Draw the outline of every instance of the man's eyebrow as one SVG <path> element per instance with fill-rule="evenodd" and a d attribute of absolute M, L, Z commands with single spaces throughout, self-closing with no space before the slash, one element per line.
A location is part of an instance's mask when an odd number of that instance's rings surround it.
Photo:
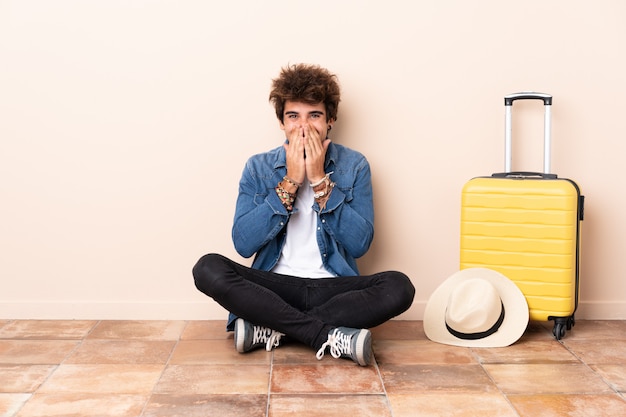
<path fill-rule="evenodd" d="M 319 110 L 315 110 L 308 113 L 310 115 L 324 115 L 324 112 Z M 291 110 L 293 111 L 285 111 L 285 115 L 290 115 L 292 114 L 297 115 L 300 113 L 296 111 Z"/>
<path fill-rule="evenodd" d="M 309 112 L 309 114 L 325 115 L 324 114 L 324 112 L 320 110 L 314 110 Z M 294 110 L 289 110 L 285 112 L 286 116 L 288 114 L 299 114 L 301 113 Z"/>

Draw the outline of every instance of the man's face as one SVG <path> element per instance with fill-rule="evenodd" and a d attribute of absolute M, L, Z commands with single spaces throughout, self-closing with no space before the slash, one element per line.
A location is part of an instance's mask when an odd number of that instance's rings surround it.
<path fill-rule="evenodd" d="M 304 126 L 308 125 L 319 133 L 319 137 L 323 140 L 327 137 L 327 133 L 334 120 L 327 121 L 327 117 L 324 103 L 320 103 L 313 105 L 295 101 L 286 101 L 284 109 L 283 120 L 280 124 L 281 129 L 285 131 L 286 137 L 289 138 L 296 129 L 301 131 Z"/>

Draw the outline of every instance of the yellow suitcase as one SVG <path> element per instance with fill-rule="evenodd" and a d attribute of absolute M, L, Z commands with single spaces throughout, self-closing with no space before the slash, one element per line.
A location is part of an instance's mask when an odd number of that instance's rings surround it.
<path fill-rule="evenodd" d="M 505 97 L 506 116 L 505 121 L 505 172 L 471 179 L 464 186 L 462 192 L 460 257 L 460 268 L 485 267 L 499 271 L 516 283 L 526 297 L 531 320 L 543 321 L 554 320 L 553 334 L 558 341 L 575 324 L 574 315 L 578 302 L 579 276 L 580 228 L 584 212 L 584 199 L 576 182 L 550 174 L 550 110 L 552 96 L 540 93 L 517 93 Z M 539 99 L 544 101 L 545 114 L 544 133 L 544 173 L 511 171 L 511 109 L 514 101 L 521 99 Z"/>

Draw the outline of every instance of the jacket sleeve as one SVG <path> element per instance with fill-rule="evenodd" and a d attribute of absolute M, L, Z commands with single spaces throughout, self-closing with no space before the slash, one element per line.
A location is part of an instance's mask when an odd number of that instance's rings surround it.
<path fill-rule="evenodd" d="M 249 160 L 244 169 L 239 185 L 239 189 L 232 232 L 232 238 L 236 251 L 242 256 L 248 259 L 279 234 L 286 225 L 288 220 L 288 212 L 281 203 L 273 188 L 269 187 L 264 180 L 255 175 Z"/>
<path fill-rule="evenodd" d="M 321 223 L 326 233 L 350 254 L 353 258 L 358 258 L 364 255 L 370 247 L 374 234 L 374 221 L 373 198 L 370 167 L 368 161 L 363 157 L 355 168 L 354 182 L 350 184 L 337 184 L 331 194 L 325 208 L 320 214 Z M 319 212 L 319 207 L 316 202 L 315 209 Z"/>

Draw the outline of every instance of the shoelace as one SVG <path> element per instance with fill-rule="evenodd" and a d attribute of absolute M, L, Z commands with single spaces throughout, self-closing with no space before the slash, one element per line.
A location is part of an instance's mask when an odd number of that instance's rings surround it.
<path fill-rule="evenodd" d="M 271 351 L 274 347 L 278 347 L 281 337 L 285 335 L 272 329 L 271 335 L 267 338 L 266 347 L 266 351 Z"/>
<path fill-rule="evenodd" d="M 285 335 L 281 333 L 269 328 L 260 326 L 253 326 L 253 345 L 260 343 L 266 343 L 266 351 L 271 351 L 274 347 L 278 347 L 280 342 L 281 337 Z"/>
<path fill-rule="evenodd" d="M 340 358 L 342 353 L 344 353 L 348 355 L 352 355 L 351 347 L 351 343 L 352 335 L 347 335 L 337 329 L 334 329 L 333 333 L 329 335 L 328 339 L 321 347 L 316 354 L 316 359 L 321 360 L 325 353 L 326 347 L 330 347 L 330 352 L 333 357 L 337 359 Z"/>

